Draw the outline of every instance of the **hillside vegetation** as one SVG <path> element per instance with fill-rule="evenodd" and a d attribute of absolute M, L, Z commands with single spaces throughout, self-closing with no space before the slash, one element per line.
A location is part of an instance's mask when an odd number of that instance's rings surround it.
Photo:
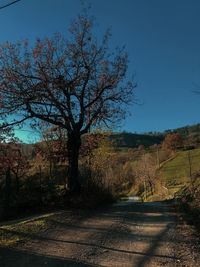
<path fill-rule="evenodd" d="M 190 144 L 196 142 L 194 143 L 199 143 L 200 141 L 200 124 L 196 124 L 194 125 L 186 126 L 175 129 L 167 130 L 163 132 L 149 132 L 142 134 L 125 132 L 110 134 L 110 138 L 114 143 L 116 147 L 121 148 L 135 148 L 141 145 L 142 145 L 146 148 L 147 148 L 155 144 L 161 144 L 163 141 L 166 135 L 172 133 L 178 133 L 185 139 L 189 139 Z"/>
<path fill-rule="evenodd" d="M 199 229 L 200 215 L 200 148 L 184 151 L 179 150 L 170 158 L 161 164 L 161 166 L 158 171 L 159 176 L 161 185 L 161 192 L 160 194 L 157 189 L 153 197 L 148 190 L 148 200 L 155 199 L 156 197 L 165 198 L 175 198 L 176 201 L 180 210 L 186 214 L 185 219 L 193 224 Z M 162 188 L 166 188 L 167 192 L 162 191 Z"/>
<path fill-rule="evenodd" d="M 161 133 L 154 133 L 140 134 L 130 133 L 122 132 L 124 133 L 119 133 L 111 134 L 109 137 L 110 140 L 114 142 L 115 146 L 118 148 L 135 148 L 139 146 L 143 146 L 147 148 L 155 144 L 159 144 L 163 141 L 164 137 L 165 136 Z"/>
<path fill-rule="evenodd" d="M 12 144 L 5 143 L 1 148 L 2 158 L 2 162 L 0 178 L 0 217 L 4 218 L 12 216 L 15 217 L 16 214 L 60 207 L 89 207 L 103 204 L 114 200 L 122 196 L 131 195 L 139 195 L 144 201 L 149 200 L 161 200 L 167 198 L 173 197 L 175 193 L 186 186 L 190 185 L 191 181 L 195 180 L 200 169 L 200 149 L 197 139 L 183 137 L 179 134 L 175 133 L 166 134 L 150 133 L 141 135 L 129 133 L 94 133 L 84 136 L 84 138 L 79 159 L 79 178 L 81 185 L 81 194 L 72 199 L 66 192 L 66 184 L 68 173 L 68 166 L 66 158 L 66 136 L 58 139 L 54 131 L 53 135 L 49 135 L 34 145 L 28 144 L 21 144 L 17 141 Z M 190 128 L 186 127 L 187 130 L 194 133 L 198 130 L 197 126 Z M 166 138 L 170 136 L 174 138 Z"/>
<path fill-rule="evenodd" d="M 178 151 L 175 156 L 163 163 L 161 169 L 160 167 L 159 173 L 160 177 L 167 187 L 170 187 L 178 185 L 184 185 L 185 183 L 189 183 L 191 180 L 191 175 L 200 170 L 200 149 L 198 148 L 196 149 L 185 151 Z"/>

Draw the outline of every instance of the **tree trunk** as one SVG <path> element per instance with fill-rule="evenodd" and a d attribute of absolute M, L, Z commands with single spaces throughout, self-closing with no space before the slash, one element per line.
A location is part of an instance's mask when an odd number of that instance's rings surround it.
<path fill-rule="evenodd" d="M 49 163 L 49 177 L 50 179 L 47 179 L 50 180 L 51 179 L 52 180 L 53 177 L 52 172 L 52 160 L 50 158 Z"/>
<path fill-rule="evenodd" d="M 19 178 L 17 173 L 15 174 L 16 186 L 16 190 L 17 196 L 19 194 L 20 186 Z"/>
<path fill-rule="evenodd" d="M 40 164 L 39 166 L 39 188 L 40 190 L 39 194 L 40 192 L 39 199 L 41 205 L 42 203 L 42 168 Z"/>
<path fill-rule="evenodd" d="M 153 189 L 153 185 L 151 181 L 149 181 L 150 192 L 152 196 L 154 191 Z"/>
<path fill-rule="evenodd" d="M 70 193 L 75 193 L 79 194 L 80 192 L 80 188 L 79 175 L 78 166 L 79 152 L 81 144 L 81 138 L 79 134 L 69 134 L 68 137 L 67 145 L 68 155 L 68 162 L 69 166 L 68 167 L 68 176 L 66 188 L 68 189 Z"/>
<path fill-rule="evenodd" d="M 10 210 L 10 206 L 11 190 L 11 172 L 9 167 L 8 167 L 5 174 L 5 191 L 4 206 L 4 210 L 3 212 L 5 219 L 8 215 L 9 217 Z"/>

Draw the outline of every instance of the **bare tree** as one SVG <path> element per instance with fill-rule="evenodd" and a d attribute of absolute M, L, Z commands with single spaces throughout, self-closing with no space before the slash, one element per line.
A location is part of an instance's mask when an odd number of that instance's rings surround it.
<path fill-rule="evenodd" d="M 157 179 L 157 159 L 150 154 L 147 153 L 142 156 L 141 160 L 138 161 L 136 166 L 135 167 L 135 174 L 138 179 L 143 183 L 145 198 L 146 199 L 147 189 L 146 191 L 147 186 L 150 190 L 151 195 L 153 195 L 154 191 L 154 187 L 156 183 Z"/>
<path fill-rule="evenodd" d="M 85 16 L 80 15 L 71 25 L 69 30 L 71 37 L 69 40 L 60 34 L 56 34 L 51 38 L 37 39 L 34 47 L 30 47 L 27 41 L 20 42 L 13 44 L 8 42 L 0 46 L 0 73 L 1 77 L 0 86 L 0 93 L 1 117 L 4 121 L 2 127 L 22 123 L 29 119 L 42 120 L 67 130 L 68 163 L 69 161 L 68 180 L 67 185 L 71 192 L 79 191 L 80 186 L 78 180 L 78 163 L 79 151 L 81 144 L 81 136 L 89 131 L 90 127 L 95 127 L 103 123 L 107 125 L 116 121 L 124 117 L 127 104 L 131 103 L 135 85 L 132 81 L 127 81 L 126 76 L 128 61 L 127 53 L 122 49 L 117 49 L 111 53 L 109 51 L 108 42 L 110 35 L 108 31 L 104 36 L 102 42 L 98 41 L 93 32 L 94 20 Z"/>
<path fill-rule="evenodd" d="M 16 196 L 19 196 L 20 183 L 20 179 L 25 175 L 27 171 L 29 166 L 28 162 L 24 156 L 22 152 L 22 148 L 19 139 L 14 136 L 14 131 L 10 128 L 0 129 L 0 181 L 1 197 L 3 201 L 3 213 L 5 217 L 9 214 L 10 202 L 14 192 L 12 190 L 12 174 L 14 174 L 16 183 Z"/>
<path fill-rule="evenodd" d="M 49 127 L 49 124 L 44 123 L 46 122 L 40 122 L 38 126 L 37 132 L 40 134 L 41 138 L 41 142 L 36 143 L 34 147 L 35 147 L 36 156 L 39 156 L 39 158 L 49 163 L 49 177 L 53 179 L 53 172 L 55 171 L 57 163 L 66 162 L 67 151 L 66 144 L 67 137 L 66 136 L 66 131 L 56 126 L 52 127 Z"/>
<path fill-rule="evenodd" d="M 0 10 L 4 9 L 20 1 L 21 0 L 17 0 L 10 2 L 2 6 L 0 6 Z"/>
<path fill-rule="evenodd" d="M 0 167 L 1 171 L 6 172 L 8 168 L 11 174 L 12 173 L 13 173 L 15 177 L 16 183 L 16 193 L 19 194 L 20 184 L 20 178 L 21 178 L 26 174 L 29 167 L 29 163 L 27 159 L 25 157 L 22 152 L 22 147 L 19 139 L 14 136 L 14 132 L 13 129 L 11 129 L 7 128 L 7 131 L 1 132 L 0 133 Z"/>

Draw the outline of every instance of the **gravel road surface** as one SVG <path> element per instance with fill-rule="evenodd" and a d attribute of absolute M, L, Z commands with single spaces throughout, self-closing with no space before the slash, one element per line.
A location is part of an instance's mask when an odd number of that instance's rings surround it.
<path fill-rule="evenodd" d="M 48 217 L 47 221 L 49 226 L 44 232 L 31 234 L 29 239 L 12 247 L 4 247 L 0 246 L 0 267 L 38 267 L 47 266 L 51 267 L 80 266 L 131 267 L 175 266 L 198 267 L 200 263 L 195 255 L 190 253 L 190 237 L 181 234 L 180 228 L 177 227 L 177 216 L 173 206 L 173 202 L 154 202 L 146 203 L 136 202 L 130 200 L 117 203 L 107 208 L 94 211 L 64 211 Z"/>

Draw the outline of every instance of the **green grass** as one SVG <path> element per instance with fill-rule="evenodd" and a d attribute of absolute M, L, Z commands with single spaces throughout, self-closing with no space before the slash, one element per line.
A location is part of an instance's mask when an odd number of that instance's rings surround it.
<path fill-rule="evenodd" d="M 181 189 L 188 186 L 191 184 L 190 169 L 189 159 L 188 155 L 190 155 L 191 167 L 191 173 L 193 174 L 198 171 L 200 171 L 200 148 L 184 151 L 178 151 L 174 156 L 162 163 L 160 168 L 158 171 L 158 176 L 159 178 L 156 184 L 155 189 L 153 197 L 147 187 L 146 194 L 138 187 L 133 187 L 129 194 L 130 195 L 139 195 L 144 201 L 145 195 L 146 195 L 148 201 L 153 201 L 158 200 L 169 199 L 173 198 L 178 191 L 183 190 Z M 137 160 L 131 162 L 133 167 L 137 166 Z"/>
<path fill-rule="evenodd" d="M 162 165 L 159 172 L 161 179 L 168 188 L 173 187 L 173 188 L 178 187 L 185 184 L 190 183 L 190 171 L 189 164 L 188 153 L 190 153 L 191 163 L 191 172 L 193 173 L 199 170 L 200 170 L 200 148 L 188 151 L 181 151 L 177 152 L 177 154 L 173 159 L 168 161 Z"/>

